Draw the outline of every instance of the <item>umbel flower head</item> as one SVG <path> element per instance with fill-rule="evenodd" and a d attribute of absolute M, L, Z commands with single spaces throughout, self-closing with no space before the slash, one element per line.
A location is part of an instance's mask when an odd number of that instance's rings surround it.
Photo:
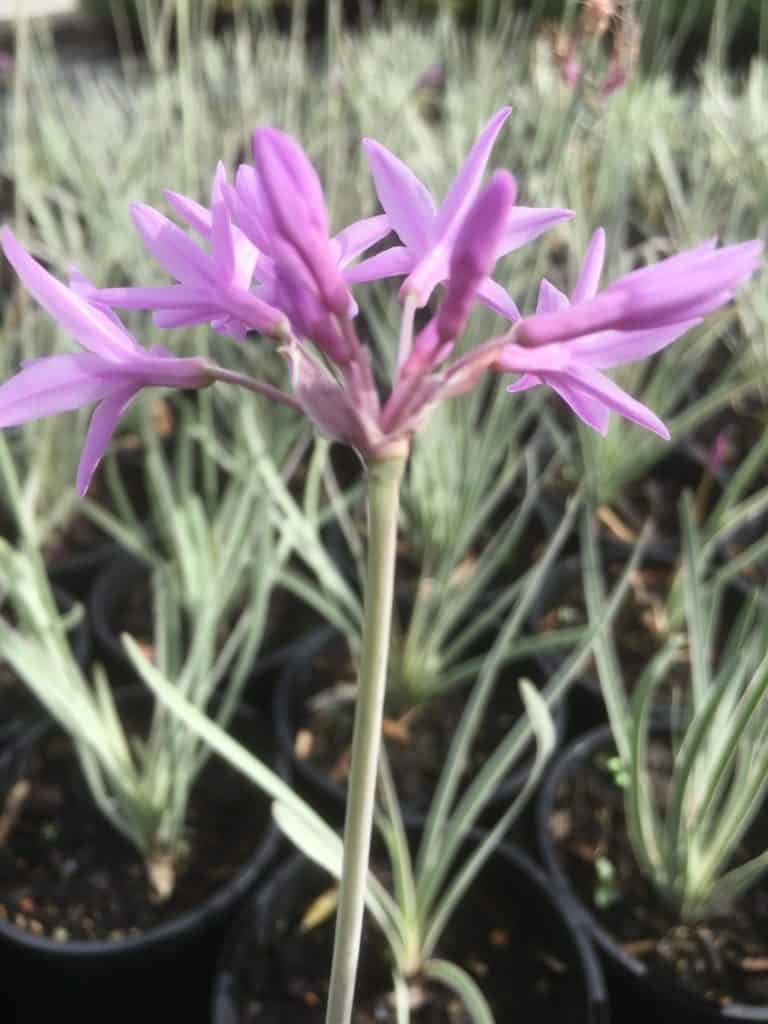
<path fill-rule="evenodd" d="M 6 227 L 1 236 L 3 250 L 28 290 L 86 351 L 29 362 L 0 389 L 0 428 L 97 402 L 77 476 L 78 490 L 83 493 L 125 407 L 143 387 L 200 388 L 216 381 L 239 385 L 302 410 L 324 435 L 354 446 L 364 459 L 373 459 L 418 430 L 435 404 L 471 389 L 487 372 L 518 373 L 509 392 L 547 384 L 586 422 L 603 433 L 612 410 L 665 437 L 667 430 L 655 414 L 623 391 L 601 371 L 654 354 L 727 301 L 759 265 L 762 246 L 758 241 L 717 249 L 712 241 L 653 266 L 632 272 L 598 291 L 606 241 L 601 228 L 595 233 L 570 300 L 546 280 L 541 283 L 536 313 L 521 319 L 516 304 L 493 275 L 498 260 L 573 215 L 569 210 L 519 207 L 514 176 L 502 169 L 482 184 L 492 147 L 510 111 L 503 107 L 483 128 L 441 206 L 398 158 L 372 139 L 364 143 L 383 213 L 363 219 L 332 236 L 320 179 L 297 142 L 273 128 L 258 129 L 253 140 L 254 164 L 239 167 L 231 184 L 221 164 L 213 181 L 210 209 L 172 191 L 165 193 L 172 208 L 200 238 L 200 246 L 161 213 L 137 203 L 132 216 L 147 248 L 176 282 L 148 287 L 98 288 L 76 275 L 67 289 L 29 255 Z M 143 348 L 120 324 L 111 307 L 151 310 L 161 328 L 210 323 L 213 329 L 242 341 L 254 331 L 276 346 L 290 367 L 291 393 L 230 370 L 205 357 L 179 358 L 163 347 Z M 399 293 L 405 307 L 394 376 L 385 395 L 373 374 L 370 353 L 354 329 L 357 307 L 350 286 L 391 276 L 405 276 Z M 451 358 L 476 301 L 484 303 L 514 323 L 510 330 Z M 413 337 L 413 310 L 426 304 L 439 286 L 440 298 L 425 327 Z M 393 230 L 403 243 L 355 264 L 355 259 Z"/>
<path fill-rule="evenodd" d="M 588 425 L 605 434 L 611 409 L 668 440 L 669 432 L 656 415 L 617 386 L 602 370 L 649 357 L 701 322 L 703 317 L 730 300 L 739 286 L 758 268 L 763 244 L 757 241 L 716 249 L 714 240 L 649 267 L 629 273 L 598 292 L 605 251 L 605 233 L 599 228 L 592 238 L 571 300 L 545 279 L 541 283 L 536 314 L 516 324 L 511 342 L 501 351 L 497 368 L 523 374 L 508 390 L 514 392 L 547 383 Z"/>

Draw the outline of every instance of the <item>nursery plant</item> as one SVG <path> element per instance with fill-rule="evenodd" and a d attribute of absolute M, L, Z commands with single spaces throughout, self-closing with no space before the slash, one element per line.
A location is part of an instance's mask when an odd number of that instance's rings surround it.
<path fill-rule="evenodd" d="M 0 540 L 3 603 L 13 617 L 0 619 L 3 655 L 25 685 L 71 738 L 95 803 L 113 826 L 133 844 L 145 864 L 149 889 L 161 900 L 169 899 L 182 866 L 187 842 L 187 808 L 190 792 L 207 759 L 207 748 L 159 705 L 155 708 L 145 742 L 136 743 L 104 670 L 96 666 L 90 681 L 75 658 L 66 632 L 72 617 L 83 613 L 79 605 L 64 616 L 57 606 L 31 520 L 25 519 L 23 489 L 6 446 L 0 443 L 0 480 L 17 516 L 20 539 L 16 547 Z M 212 709 L 220 723 L 231 722 L 262 641 L 270 595 L 280 566 L 278 536 L 267 516 L 255 514 L 263 501 L 254 482 L 232 484 L 220 502 L 227 514 L 226 531 L 202 530 L 200 510 L 168 505 L 170 529 L 186 534 L 182 558 L 157 563 L 152 576 L 154 615 L 151 642 L 155 664 L 196 707 Z"/>
<path fill-rule="evenodd" d="M 593 236 L 570 300 L 546 280 L 541 283 L 537 312 L 522 318 L 511 296 L 490 276 L 497 260 L 572 215 L 566 210 L 517 207 L 515 179 L 498 169 L 484 187 L 482 181 L 493 144 L 511 110 L 497 111 L 482 131 L 440 205 L 404 163 L 377 141 L 365 140 L 365 150 L 384 213 L 357 222 L 331 237 L 322 186 L 315 170 L 297 143 L 276 128 L 258 128 L 253 137 L 254 165 L 241 165 L 231 183 L 223 167 L 216 171 L 210 209 L 174 193 L 169 204 L 200 240 L 199 245 L 160 212 L 140 204 L 133 207 L 133 221 L 149 251 L 175 283 L 138 288 L 99 288 L 76 275 L 68 288 L 54 278 L 26 251 L 7 227 L 2 234 L 3 249 L 26 287 L 86 351 L 49 357 L 27 366 L 0 388 L 0 427 L 96 402 L 76 478 L 83 493 L 125 408 L 145 386 L 199 389 L 220 383 L 238 386 L 301 410 L 323 434 L 355 448 L 365 465 L 368 503 L 368 569 L 338 920 L 326 1019 L 341 1024 L 350 1020 L 362 923 L 390 635 L 400 483 L 413 437 L 437 404 L 472 390 L 490 373 L 516 374 L 511 392 L 546 383 L 589 425 L 604 433 L 611 410 L 667 438 L 667 429 L 654 413 L 618 387 L 602 370 L 657 353 L 728 300 L 759 265 L 759 241 L 718 248 L 711 241 L 650 267 L 634 270 L 600 290 L 605 238 L 600 229 Z M 210 324 L 216 332 L 242 341 L 253 330 L 277 346 L 291 368 L 291 393 L 202 356 L 176 356 L 163 345 L 145 350 L 122 326 L 112 307 L 150 309 L 161 328 Z M 395 369 L 386 394 L 380 394 L 371 352 L 357 334 L 351 285 L 401 276 L 402 320 L 396 346 Z M 512 322 L 509 328 L 464 352 L 457 344 L 476 300 Z M 427 305 L 438 286 L 445 286 L 436 310 L 419 331 L 414 330 L 416 312 Z M 354 261 L 393 230 L 400 242 L 358 262 Z"/>
<path fill-rule="evenodd" d="M 405 820 L 385 753 L 379 763 L 380 802 L 376 812 L 376 824 L 391 874 L 391 890 L 371 873 L 365 880 L 365 904 L 385 939 L 390 956 L 397 1020 L 407 1022 L 422 983 L 432 981 L 456 992 L 474 1021 L 493 1022 L 493 1009 L 471 974 L 460 965 L 437 957 L 442 938 L 463 898 L 528 802 L 554 745 L 554 730 L 547 706 L 555 706 L 590 657 L 593 638 L 607 626 L 624 596 L 642 551 L 639 546 L 605 605 L 600 621 L 587 631 L 542 694 L 524 678 L 519 683 L 525 714 L 499 743 L 465 793 L 461 788 L 461 766 L 467 759 L 504 662 L 511 637 L 518 627 L 517 616 L 510 616 L 491 647 L 457 729 L 417 845 L 413 853 L 407 837 L 409 822 Z M 280 827 L 302 853 L 338 879 L 342 878 L 344 849 L 341 838 L 272 771 L 190 704 L 147 660 L 133 641 L 127 640 L 131 656 L 153 692 L 190 730 L 275 800 L 274 815 Z M 533 742 L 536 751 L 524 786 L 479 841 L 468 859 L 462 859 L 463 845 L 481 819 L 501 781 Z M 525 583 L 525 605 L 532 601 L 571 525 L 566 521 Z M 574 503 L 568 514 L 573 519 L 579 507 Z M 310 916 L 316 908 L 304 908 Z"/>
<path fill-rule="evenodd" d="M 754 589 L 733 612 L 728 590 L 707 572 L 692 494 L 686 493 L 680 507 L 684 552 L 681 586 L 684 613 L 661 651 L 649 658 L 632 694 L 628 692 L 625 669 L 608 627 L 595 637 L 594 651 L 610 725 L 581 737 L 558 760 L 544 785 L 539 806 L 539 835 L 544 855 L 562 899 L 578 903 L 574 909 L 617 972 L 615 1012 L 629 1016 L 652 1008 L 661 1019 L 762 1020 L 767 1011 L 760 970 L 764 934 L 759 884 L 766 867 L 764 820 L 765 775 L 766 611 L 761 593 Z M 583 517 L 584 589 L 591 617 L 600 616 L 605 608 L 599 551 L 593 519 Z"/>
<path fill-rule="evenodd" d="M 639 868 L 647 875 L 663 902 L 676 910 L 682 921 L 699 922 L 727 909 L 768 868 L 768 853 L 761 852 L 734 865 L 734 856 L 761 809 L 766 789 L 764 704 L 768 683 L 768 663 L 766 659 L 766 608 L 757 591 L 748 599 L 722 639 L 722 587 L 705 581 L 702 538 L 695 523 L 691 495 L 685 495 L 681 507 L 684 556 L 682 579 L 685 614 L 685 633 L 676 635 L 648 666 L 630 702 L 623 687 L 621 669 L 607 629 L 595 639 L 595 652 L 613 737 L 622 767 L 628 832 Z M 691 679 L 669 724 L 675 751 L 666 798 L 652 785 L 648 759 L 658 689 L 687 642 Z M 583 532 L 586 544 L 585 587 L 591 615 L 602 615 L 600 571 L 593 531 L 586 525 Z"/>

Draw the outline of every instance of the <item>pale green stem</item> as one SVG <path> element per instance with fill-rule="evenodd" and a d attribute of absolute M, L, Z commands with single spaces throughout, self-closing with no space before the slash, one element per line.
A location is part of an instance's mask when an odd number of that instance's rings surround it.
<path fill-rule="evenodd" d="M 368 462 L 368 561 L 363 639 L 352 747 L 344 838 L 343 862 L 326 1020 L 326 1024 L 350 1024 L 362 928 L 385 694 L 392 611 L 400 483 L 408 453 L 408 443 L 400 442 Z"/>
<path fill-rule="evenodd" d="M 300 405 L 294 398 L 278 388 L 267 383 L 238 372 L 225 369 L 216 365 L 210 365 L 209 370 L 211 378 L 223 382 L 235 384 L 246 389 L 297 410 L 301 409 Z"/>

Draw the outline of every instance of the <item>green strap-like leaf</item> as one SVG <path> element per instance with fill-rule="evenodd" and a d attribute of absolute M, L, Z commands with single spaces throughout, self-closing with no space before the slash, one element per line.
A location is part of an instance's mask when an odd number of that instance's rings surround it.
<path fill-rule="evenodd" d="M 491 1008 L 477 983 L 467 971 L 455 964 L 441 959 L 428 960 L 424 965 L 424 974 L 454 991 L 461 999 L 474 1024 L 495 1024 L 494 1016 Z"/>

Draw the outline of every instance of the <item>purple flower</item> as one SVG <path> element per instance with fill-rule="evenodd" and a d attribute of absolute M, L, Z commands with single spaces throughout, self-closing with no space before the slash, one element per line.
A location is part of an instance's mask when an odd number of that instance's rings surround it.
<path fill-rule="evenodd" d="M 681 336 L 708 314 L 730 300 L 737 289 L 758 268 L 763 244 L 757 240 L 716 250 L 712 241 L 651 266 L 629 273 L 597 293 L 604 259 L 605 235 L 600 228 L 592 237 L 571 301 L 545 279 L 541 284 L 536 314 L 517 323 L 513 330 L 514 341 L 504 347 L 497 363 L 499 369 L 523 374 L 507 391 L 520 391 L 545 383 L 554 389 L 581 419 L 604 435 L 607 429 L 610 409 L 667 439 L 670 435 L 660 419 L 599 371 L 650 356 Z"/>
<path fill-rule="evenodd" d="M 267 293 L 274 304 L 285 310 L 296 332 L 315 341 L 331 359 L 340 363 L 348 362 L 354 351 L 349 332 L 342 325 L 358 312 L 345 279 L 344 268 L 363 251 L 387 234 L 390 229 L 386 216 L 369 218 L 352 225 L 333 239 L 329 237 L 328 217 L 321 185 L 315 169 L 300 147 L 283 132 L 264 127 L 253 134 L 254 167 L 240 166 L 233 187 L 225 187 L 224 194 L 233 218 L 251 242 L 263 252 L 270 262 L 272 277 Z"/>
<path fill-rule="evenodd" d="M 429 191 L 399 159 L 374 140 L 366 139 L 364 144 L 380 202 L 402 243 L 360 263 L 347 274 L 347 280 L 356 283 L 391 276 L 407 275 L 400 294 L 413 294 L 418 306 L 425 305 L 436 285 L 448 278 L 452 248 L 465 217 L 479 190 L 492 147 L 511 110 L 506 106 L 495 114 L 480 134 L 438 210 Z M 522 246 L 556 223 L 574 216 L 569 210 L 516 207 L 510 217 L 496 254 L 498 258 Z M 513 301 L 502 287 L 488 276 L 478 288 L 477 297 L 492 309 L 511 319 L 516 319 L 519 314 Z"/>
<path fill-rule="evenodd" d="M 493 269 L 500 243 L 514 209 L 516 194 L 515 180 L 508 171 L 498 170 L 476 199 L 465 218 L 452 249 L 445 294 L 436 314 L 414 341 L 413 350 L 404 367 L 403 377 L 426 371 L 436 365 L 450 353 L 453 343 L 463 330 L 479 291 Z"/>
<path fill-rule="evenodd" d="M 167 195 L 171 203 L 211 247 L 209 253 L 200 248 L 167 218 L 152 208 L 143 204 L 133 204 L 131 210 L 133 221 L 149 252 L 179 283 L 167 286 L 94 289 L 90 296 L 98 302 L 116 308 L 155 310 L 154 321 L 160 327 L 178 327 L 210 322 L 219 333 L 243 340 L 249 331 L 256 330 L 268 335 L 281 336 L 287 318 L 283 312 L 269 303 L 259 289 L 252 290 L 254 272 L 258 270 L 263 278 L 271 276 L 271 267 L 241 231 L 233 225 L 221 192 L 227 175 L 220 163 L 214 180 L 210 212 L 187 198 L 173 193 Z"/>
<path fill-rule="evenodd" d="M 150 386 L 197 389 L 207 386 L 214 378 L 206 361 L 200 358 L 178 358 L 159 346 L 148 351 L 140 346 L 111 312 L 85 297 L 92 289 L 82 278 L 76 277 L 71 290 L 54 278 L 25 251 L 8 228 L 3 228 L 0 237 L 3 250 L 29 292 L 81 345 L 85 352 L 40 358 L 25 363 L 19 373 L 0 386 L 0 428 L 16 425 L 98 401 L 89 427 L 77 474 L 77 492 L 84 494 L 124 410 L 142 388 Z"/>

